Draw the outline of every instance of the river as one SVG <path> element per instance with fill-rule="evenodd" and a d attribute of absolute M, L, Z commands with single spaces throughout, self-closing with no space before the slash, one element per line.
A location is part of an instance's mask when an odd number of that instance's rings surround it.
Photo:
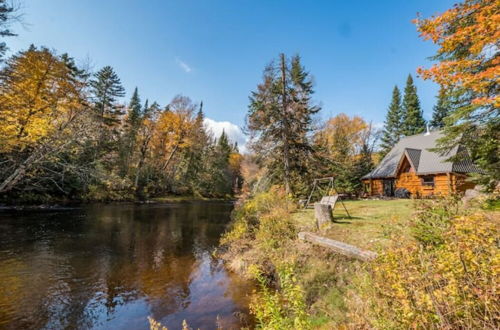
<path fill-rule="evenodd" d="M 232 203 L 212 202 L 133 205 L 129 204 L 92 205 L 75 208 L 25 211 L 0 210 L 0 328 L 59 329 L 149 329 L 147 317 L 151 316 L 170 329 L 180 329 L 183 319 L 194 329 L 215 329 L 218 322 L 225 329 L 238 329 L 252 324 L 248 314 L 248 295 L 253 289 L 252 284 L 225 270 L 221 261 L 211 255 L 227 225 Z"/>

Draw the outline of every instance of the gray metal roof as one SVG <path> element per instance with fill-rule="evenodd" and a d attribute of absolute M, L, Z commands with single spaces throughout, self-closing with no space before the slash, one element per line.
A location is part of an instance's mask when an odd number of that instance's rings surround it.
<path fill-rule="evenodd" d="M 414 168 L 418 168 L 419 166 L 420 161 L 421 153 L 422 150 L 419 149 L 405 148 L 405 151 L 411 163 Z"/>
<path fill-rule="evenodd" d="M 363 179 L 374 178 L 396 177 L 398 166 L 404 155 L 407 155 L 416 171 L 417 175 L 436 173 L 463 172 L 461 173 L 473 172 L 477 172 L 478 168 L 471 161 L 467 156 L 463 161 L 453 163 L 446 160 L 456 155 L 458 150 L 465 152 L 464 148 L 455 147 L 446 154 L 442 154 L 427 150 L 436 147 L 436 141 L 444 135 L 439 131 L 431 131 L 433 132 L 415 135 L 402 138 L 384 158 L 374 170 L 362 177 Z"/>

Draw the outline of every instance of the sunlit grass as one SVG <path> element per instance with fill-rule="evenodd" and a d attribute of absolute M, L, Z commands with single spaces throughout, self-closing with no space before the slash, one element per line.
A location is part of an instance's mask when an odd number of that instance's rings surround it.
<path fill-rule="evenodd" d="M 409 238 L 408 226 L 410 221 L 413 208 L 413 201 L 405 199 L 398 199 L 394 200 L 367 200 L 343 201 L 351 217 L 349 218 L 341 203 L 337 202 L 334 212 L 334 219 L 335 223 L 330 224 L 323 232 L 324 236 L 358 246 L 362 248 L 376 250 L 385 246 L 389 241 L 390 236 L 396 233 L 406 238 Z M 314 209 L 300 210 L 294 214 L 294 218 L 297 222 L 301 230 L 316 230 L 315 226 Z"/>

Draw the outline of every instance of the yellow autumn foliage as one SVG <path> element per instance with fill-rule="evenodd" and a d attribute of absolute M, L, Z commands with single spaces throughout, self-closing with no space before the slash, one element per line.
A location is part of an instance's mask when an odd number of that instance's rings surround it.
<path fill-rule="evenodd" d="M 16 148 L 22 150 L 50 135 L 53 131 L 64 129 L 64 123 L 68 122 L 68 117 L 74 116 L 82 107 L 81 90 L 83 86 L 72 77 L 71 70 L 61 57 L 57 56 L 47 49 L 43 48 L 39 50 L 33 47 L 28 50 L 20 53 L 10 58 L 2 71 L 0 82 L 0 138 L 0 152 L 9 152 Z"/>
<path fill-rule="evenodd" d="M 413 328 L 426 329 L 433 328 L 466 329 L 494 328 L 500 324 L 500 295 L 498 282 L 500 267 L 500 255 L 498 251 L 499 224 L 497 218 L 479 212 L 471 215 L 462 215 L 451 220 L 449 228 L 442 234 L 443 243 L 438 246 L 426 246 L 414 243 L 405 245 L 394 249 L 380 257 L 374 268 L 374 284 L 380 299 L 375 305 L 379 328 Z"/>

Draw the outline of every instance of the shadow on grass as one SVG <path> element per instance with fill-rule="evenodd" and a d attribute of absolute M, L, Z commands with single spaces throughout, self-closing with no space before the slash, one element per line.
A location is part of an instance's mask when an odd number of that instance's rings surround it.
<path fill-rule="evenodd" d="M 353 216 L 349 217 L 348 215 L 334 215 L 333 218 L 335 223 L 345 224 L 349 224 L 353 222 L 351 221 L 341 221 L 344 220 L 361 220 L 364 218 L 360 217 Z"/>

